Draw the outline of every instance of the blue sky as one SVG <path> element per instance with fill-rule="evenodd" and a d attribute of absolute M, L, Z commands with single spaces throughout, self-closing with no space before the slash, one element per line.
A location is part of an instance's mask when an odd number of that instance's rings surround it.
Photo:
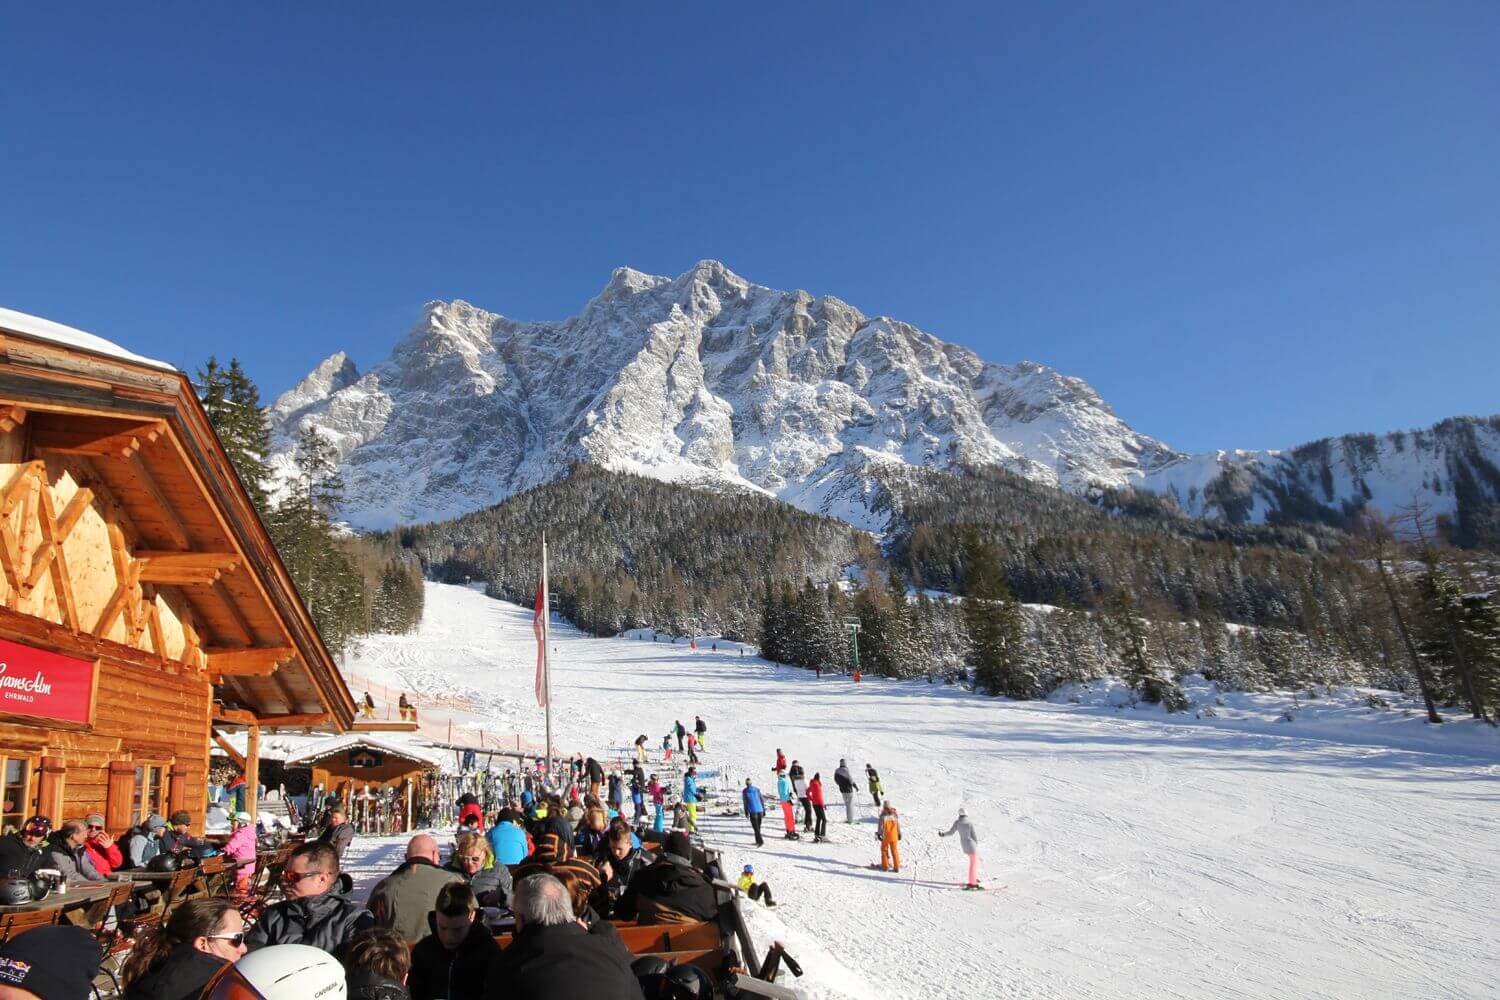
<path fill-rule="evenodd" d="M 382 359 L 429 299 L 458 297 L 521 319 L 574 314 L 620 264 L 671 275 L 713 257 L 758 283 L 836 295 L 869 313 L 891 314 L 998 361 L 1034 359 L 1088 379 L 1131 425 L 1181 448 L 1289 446 L 1324 434 L 1421 426 L 1448 415 L 1500 410 L 1500 4 L 836 4 L 351 5 L 6 5 L 0 17 L 0 304 L 69 323 L 181 365 L 239 355 L 270 398 L 339 348 L 366 367 Z"/>

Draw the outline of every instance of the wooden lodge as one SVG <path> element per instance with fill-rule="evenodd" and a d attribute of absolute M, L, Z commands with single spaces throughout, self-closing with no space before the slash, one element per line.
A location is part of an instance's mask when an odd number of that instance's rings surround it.
<path fill-rule="evenodd" d="M 345 732 L 355 716 L 354 702 L 184 374 L 168 365 L 136 357 L 97 337 L 0 309 L 0 758 L 6 830 L 37 812 L 57 822 L 99 811 L 116 835 L 150 814 L 187 810 L 199 830 L 204 819 L 210 746 L 229 730 L 247 730 L 247 753 L 231 755 L 246 768 L 249 810 L 254 813 L 260 731 L 287 728 Z"/>
<path fill-rule="evenodd" d="M 382 829 L 383 833 L 411 832 L 416 808 L 426 793 L 428 779 L 439 770 L 438 759 L 433 753 L 355 733 L 322 741 L 286 758 L 285 768 L 307 767 L 311 772 L 309 787 L 322 789 L 325 796 L 331 794 L 339 798 L 349 817 L 363 830 L 368 824 L 366 815 L 371 805 L 365 793 L 378 796 L 386 789 L 391 789 L 397 808 L 392 814 L 400 819 L 393 829 Z"/>

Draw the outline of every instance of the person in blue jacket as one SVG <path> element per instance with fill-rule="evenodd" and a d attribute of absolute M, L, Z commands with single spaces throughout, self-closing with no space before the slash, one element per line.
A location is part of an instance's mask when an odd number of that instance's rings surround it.
<path fill-rule="evenodd" d="M 529 854 L 526 834 L 520 823 L 521 817 L 509 808 L 500 811 L 496 824 L 487 834 L 496 862 L 500 864 L 519 864 Z"/>
<path fill-rule="evenodd" d="M 695 833 L 697 829 L 696 825 L 698 802 L 698 786 L 695 767 L 689 766 L 683 780 L 682 800 L 688 814 L 688 830 Z"/>
<path fill-rule="evenodd" d="M 745 781 L 745 787 L 742 792 L 742 800 L 745 812 L 754 832 L 756 846 L 763 846 L 764 842 L 761 833 L 761 825 L 765 812 L 765 808 L 761 792 L 754 784 L 752 778 L 747 777 Z"/>

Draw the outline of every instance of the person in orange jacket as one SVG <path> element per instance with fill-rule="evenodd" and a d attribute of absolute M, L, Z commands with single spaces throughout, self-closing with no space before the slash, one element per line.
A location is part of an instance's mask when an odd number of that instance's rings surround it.
<path fill-rule="evenodd" d="M 900 871 L 899 841 L 901 836 L 897 811 L 890 801 L 885 801 L 880 815 L 877 836 L 881 844 L 881 862 L 879 867 L 884 870 L 893 865 L 896 872 Z"/>

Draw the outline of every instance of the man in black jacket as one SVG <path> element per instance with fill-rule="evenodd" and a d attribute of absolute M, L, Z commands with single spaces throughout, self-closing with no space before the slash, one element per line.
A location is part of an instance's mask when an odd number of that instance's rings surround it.
<path fill-rule="evenodd" d="M 47 817 L 33 816 L 18 830 L 0 837 L 0 877 L 28 877 L 40 866 L 43 845 L 51 830 L 51 822 Z"/>
<path fill-rule="evenodd" d="M 853 803 L 856 787 L 844 759 L 840 759 L 840 763 L 834 774 L 835 782 L 844 802 L 846 810 L 846 823 L 851 825 L 854 821 L 854 812 Z"/>
<path fill-rule="evenodd" d="M 340 863 L 355 833 L 353 825 L 347 821 L 346 813 L 340 807 L 329 810 L 327 825 L 318 840 L 329 845 L 333 848 Z"/>
<path fill-rule="evenodd" d="M 488 1000 L 507 1000 L 515 996 L 531 1000 L 642 1000 L 642 993 L 631 968 L 632 956 L 606 922 L 604 933 L 590 933 L 575 920 L 567 888 L 551 875 L 539 874 L 518 880 L 514 910 L 518 930 L 511 944 L 492 962 L 486 976 L 483 996 Z"/>
<path fill-rule="evenodd" d="M 481 997 L 486 972 L 491 962 L 502 953 L 490 930 L 479 917 L 478 903 L 469 887 L 461 883 L 454 883 L 443 887 L 437 895 L 434 910 L 429 916 L 432 933 L 415 946 L 407 986 L 413 1000 L 461 1000 Z"/>
<path fill-rule="evenodd" d="M 604 779 L 604 772 L 602 767 L 596 759 L 590 756 L 585 763 L 586 776 L 589 787 L 589 793 L 595 800 L 600 800 L 600 787 Z"/>
<path fill-rule="evenodd" d="M 340 875 L 338 860 L 331 845 L 319 842 L 306 843 L 293 851 L 285 865 L 282 876 L 283 901 L 270 907 L 246 937 L 247 948 L 252 951 L 265 946 L 284 944 L 307 944 L 339 956 L 344 946 L 353 935 L 374 925 L 374 916 L 348 898 L 350 882 Z"/>
<path fill-rule="evenodd" d="M 680 831 L 675 831 L 668 836 L 663 852 L 654 863 L 643 869 L 634 876 L 614 908 L 614 918 L 624 920 L 635 920 L 640 924 L 697 922 L 714 918 L 718 909 L 714 890 L 708 879 L 691 865 L 692 847 L 688 836 Z"/>

